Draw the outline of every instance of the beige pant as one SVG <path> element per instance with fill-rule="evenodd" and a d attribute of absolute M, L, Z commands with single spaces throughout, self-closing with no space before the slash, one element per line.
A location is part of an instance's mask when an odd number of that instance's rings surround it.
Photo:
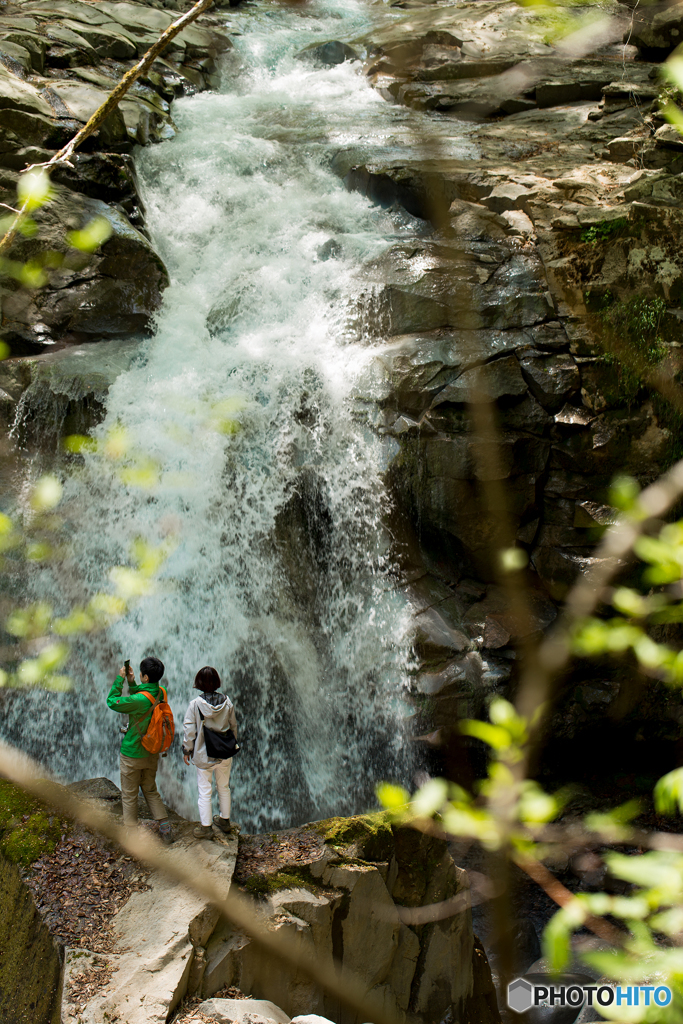
<path fill-rule="evenodd" d="M 120 770 L 123 811 L 123 820 L 125 825 L 134 825 L 138 819 L 138 789 L 141 788 L 151 813 L 156 820 L 167 818 L 167 812 L 159 795 L 156 784 L 156 775 L 159 755 L 150 755 L 140 758 L 134 758 L 120 754 Z"/>

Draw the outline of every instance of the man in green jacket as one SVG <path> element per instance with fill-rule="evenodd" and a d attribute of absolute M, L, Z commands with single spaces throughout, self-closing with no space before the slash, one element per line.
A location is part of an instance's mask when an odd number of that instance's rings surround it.
<path fill-rule="evenodd" d="M 138 818 L 137 807 L 138 789 L 141 788 L 151 814 L 159 822 L 160 838 L 168 845 L 174 841 L 167 811 L 162 802 L 156 786 L 156 777 L 159 755 L 149 753 L 142 744 L 142 738 L 146 732 L 152 716 L 153 704 L 144 693 L 149 693 L 156 701 L 160 690 L 159 682 L 164 675 L 164 664 L 156 657 L 147 657 L 140 663 L 140 684 L 136 686 L 134 672 L 129 666 L 122 668 L 113 685 L 107 698 L 107 705 L 112 710 L 129 716 L 129 724 L 121 745 L 120 770 L 124 825 L 136 826 Z M 125 677 L 128 681 L 129 693 L 128 697 L 121 696 Z"/>

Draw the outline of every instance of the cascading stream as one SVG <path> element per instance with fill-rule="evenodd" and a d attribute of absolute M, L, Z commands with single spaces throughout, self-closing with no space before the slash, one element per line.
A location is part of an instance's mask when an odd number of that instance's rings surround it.
<path fill-rule="evenodd" d="M 413 768 L 403 725 L 407 710 L 402 698 L 409 672 L 409 608 L 391 582 L 387 535 L 382 524 L 387 501 L 381 475 L 386 458 L 382 440 L 352 420 L 348 396 L 370 353 L 353 332 L 349 310 L 359 289 L 359 268 L 405 229 L 410 218 L 375 209 L 362 197 L 347 192 L 328 164 L 341 146 L 379 137 L 388 146 L 413 115 L 389 106 L 368 86 L 355 63 L 322 70 L 293 56 L 309 42 L 348 37 L 369 27 L 368 8 L 344 0 L 301 10 L 250 10 L 227 64 L 222 90 L 176 103 L 177 138 L 138 154 L 138 166 L 150 233 L 172 276 L 156 331 L 108 392 L 106 419 L 94 432 L 101 444 L 124 448 L 128 475 L 122 480 L 102 455 L 90 455 L 66 479 L 63 511 L 76 540 L 70 585 L 48 569 L 33 580 L 36 593 L 56 601 L 106 588 L 110 566 L 126 564 L 137 537 L 154 546 L 170 540 L 172 551 L 159 574 L 157 588 L 103 636 L 79 642 L 69 669 L 77 685 L 74 694 L 29 694 L 7 717 L 4 732 L 69 779 L 106 775 L 117 781 L 118 721 L 104 706 L 104 696 L 122 659 L 154 653 L 164 661 L 174 712 L 181 722 L 196 671 L 204 664 L 217 666 L 237 710 L 245 750 L 233 772 L 234 815 L 250 831 L 371 806 L 375 781 L 382 778 L 409 780 Z M 174 751 L 159 771 L 163 795 L 180 813 L 195 817 L 195 776 Z"/>

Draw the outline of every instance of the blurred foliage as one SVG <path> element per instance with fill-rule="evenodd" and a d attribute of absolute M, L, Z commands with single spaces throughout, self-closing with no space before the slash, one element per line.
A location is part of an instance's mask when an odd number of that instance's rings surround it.
<path fill-rule="evenodd" d="M 70 639 L 102 630 L 127 613 L 133 602 L 154 592 L 156 575 L 175 546 L 175 539 L 171 537 L 156 547 L 138 537 L 130 547 L 130 565 L 113 566 L 109 571 L 110 591 L 98 591 L 83 604 L 74 604 L 65 615 L 59 615 L 48 601 L 14 606 L 5 619 L 5 631 L 15 641 L 7 658 L 6 668 L 0 670 L 0 687 L 39 687 L 55 691 L 72 689 L 72 681 L 64 671 L 70 654 Z M 22 520 L 0 513 L 0 568 L 5 572 L 17 571 L 22 564 L 48 562 L 61 559 L 66 551 L 60 537 L 64 524 L 57 511 L 62 498 L 62 484 L 56 476 L 46 475 L 39 479 L 29 493 Z"/>
<path fill-rule="evenodd" d="M 650 848 L 632 822 L 642 809 L 635 799 L 610 811 L 589 813 L 563 824 L 563 811 L 571 806 L 571 789 L 548 794 L 535 780 L 519 777 L 535 722 L 526 722 L 509 702 L 496 696 L 489 705 L 489 721 L 467 720 L 459 723 L 460 732 L 486 745 L 489 755 L 487 774 L 469 791 L 444 779 L 432 778 L 411 796 L 404 788 L 386 783 L 378 788 L 379 801 L 394 820 L 432 833 L 475 840 L 486 850 L 504 855 L 524 868 L 532 862 L 553 864 L 562 848 L 626 845 L 626 851 L 606 850 L 602 856 L 610 877 L 623 883 L 624 893 L 604 892 L 576 893 L 558 910 L 545 929 L 542 947 L 552 969 L 562 971 L 572 959 L 572 934 L 601 917 L 620 929 L 623 939 L 615 948 L 582 954 L 584 960 L 608 979 L 620 984 L 667 984 L 673 991 L 669 1006 L 600 1007 L 601 1014 L 621 1021 L 672 1024 L 683 1019 L 683 852 Z M 640 584 L 614 586 L 604 597 L 604 612 L 576 621 L 569 634 L 574 654 L 581 658 L 632 656 L 637 667 L 649 677 L 683 689 L 683 651 L 654 637 L 657 626 L 683 622 L 683 519 L 639 533 L 632 549 L 641 563 Z M 639 502 L 640 487 L 631 477 L 615 479 L 609 500 L 620 510 L 621 523 L 641 524 L 647 515 Z M 659 815 L 683 815 L 683 766 L 660 778 L 654 789 L 654 808 Z M 654 334 L 657 326 L 657 310 L 642 305 L 634 309 Z"/>

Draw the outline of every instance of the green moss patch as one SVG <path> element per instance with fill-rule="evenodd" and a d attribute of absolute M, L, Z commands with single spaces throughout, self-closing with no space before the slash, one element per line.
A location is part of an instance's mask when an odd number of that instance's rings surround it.
<path fill-rule="evenodd" d="M 626 227 L 628 222 L 626 217 L 609 220 L 605 220 L 591 227 L 584 230 L 581 235 L 581 241 L 591 245 L 595 245 L 599 242 L 608 240 L 620 232 Z"/>
<path fill-rule="evenodd" d="M 245 882 L 244 887 L 251 895 L 264 897 L 281 890 L 291 888 L 306 888 L 312 892 L 318 887 L 313 885 L 310 879 L 304 872 L 288 871 L 283 871 L 269 875 L 255 874 Z"/>
<path fill-rule="evenodd" d="M 347 818 L 331 818 L 314 824 L 314 828 L 323 836 L 324 842 L 328 845 L 339 848 L 347 847 L 354 843 L 359 845 L 367 861 L 385 861 L 391 856 L 394 846 L 394 839 L 389 816 L 385 811 L 373 814 L 359 815 Z"/>
<path fill-rule="evenodd" d="M 46 807 L 28 796 L 10 782 L 0 779 L 0 852 L 7 860 L 26 867 L 42 856 L 53 852 L 62 832 L 61 822 L 57 816 L 52 815 Z"/>

